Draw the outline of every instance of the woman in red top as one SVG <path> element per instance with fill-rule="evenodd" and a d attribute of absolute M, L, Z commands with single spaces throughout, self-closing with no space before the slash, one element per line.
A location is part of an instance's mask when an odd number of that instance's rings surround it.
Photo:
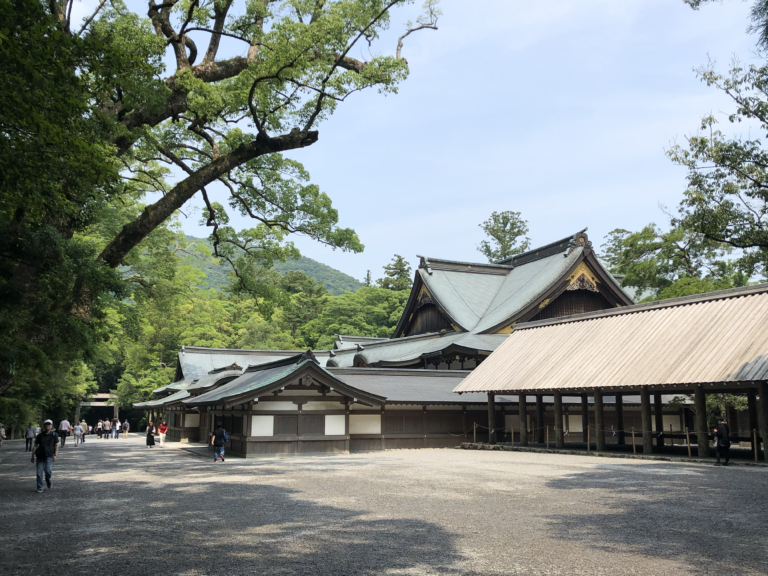
<path fill-rule="evenodd" d="M 160 448 L 164 447 L 164 443 L 166 435 L 168 428 L 167 423 L 164 419 L 159 426 L 158 431 L 160 439 Z"/>

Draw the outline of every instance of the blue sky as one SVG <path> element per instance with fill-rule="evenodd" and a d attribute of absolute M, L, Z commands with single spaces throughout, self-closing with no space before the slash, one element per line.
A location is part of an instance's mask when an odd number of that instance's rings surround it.
<path fill-rule="evenodd" d="M 483 236 L 478 226 L 493 210 L 519 210 L 529 222 L 533 245 L 545 244 L 586 227 L 596 248 L 614 227 L 636 230 L 650 222 L 666 223 L 658 203 L 676 207 L 685 188 L 685 170 L 670 163 L 664 150 L 696 131 L 701 117 L 712 112 L 723 120 L 731 107 L 727 98 L 700 82 L 692 71 L 713 59 L 723 71 L 735 55 L 745 62 L 756 61 L 753 36 L 746 35 L 750 3 L 728 0 L 693 11 L 680 0 L 472 0 L 443 0 L 439 31 L 424 31 L 407 38 L 404 53 L 412 72 L 397 95 L 382 96 L 373 91 L 352 96 L 320 130 L 319 143 L 292 154 L 310 171 L 312 178 L 332 199 L 340 214 L 341 224 L 356 229 L 367 249 L 361 254 L 342 253 L 298 237 L 294 239 L 302 253 L 361 279 L 369 268 L 375 279 L 395 252 L 417 265 L 416 254 L 457 260 L 484 261 L 476 248 Z M 418 4 L 393 13 L 392 27 L 378 50 L 391 53 L 407 19 L 416 19 Z M 208 236 L 194 215 L 181 219 L 186 233 Z M 233 217 L 234 224 L 251 225 Z"/>

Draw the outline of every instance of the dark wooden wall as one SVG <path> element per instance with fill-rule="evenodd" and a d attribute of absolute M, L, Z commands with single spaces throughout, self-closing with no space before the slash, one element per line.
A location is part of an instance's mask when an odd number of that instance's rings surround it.
<path fill-rule="evenodd" d="M 407 329 L 406 334 L 408 336 L 420 334 L 424 334 L 428 332 L 438 332 L 443 329 L 452 331 L 452 327 L 435 305 L 430 303 L 422 306 L 416 311 Z"/>
<path fill-rule="evenodd" d="M 587 290 L 567 290 L 544 308 L 529 321 L 531 321 L 555 318 L 577 314 L 602 310 L 612 308 L 607 299 L 598 293 Z"/>

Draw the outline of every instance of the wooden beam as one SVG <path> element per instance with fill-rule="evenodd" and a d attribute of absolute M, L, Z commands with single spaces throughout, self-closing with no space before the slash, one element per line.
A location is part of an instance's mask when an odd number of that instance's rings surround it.
<path fill-rule="evenodd" d="M 616 394 L 615 399 L 615 405 L 617 424 L 618 431 L 617 438 L 619 445 L 625 445 L 624 419 L 623 402 L 623 394 Z"/>
<path fill-rule="evenodd" d="M 554 427 L 555 431 L 555 440 L 556 448 L 564 448 L 563 419 L 562 394 L 558 391 L 554 391 L 554 411 L 555 423 Z"/>
<path fill-rule="evenodd" d="M 488 435 L 488 444 L 497 444 L 496 438 L 495 425 L 495 394 L 489 391 L 488 396 L 488 428 L 489 430 Z"/>
<path fill-rule="evenodd" d="M 594 393 L 594 401 L 596 426 L 596 450 L 599 452 L 605 451 L 606 447 L 605 436 L 605 422 L 603 404 L 603 397 L 602 392 L 597 388 Z"/>
<path fill-rule="evenodd" d="M 759 430 L 758 413 L 756 390 L 754 389 L 750 389 L 747 394 L 748 402 L 748 423 L 749 431 L 748 429 L 751 445 L 751 449 L 754 454 L 757 449 L 758 454 L 760 449 L 758 441 L 756 447 L 752 430 Z"/>
<path fill-rule="evenodd" d="M 587 443 L 590 441 L 588 437 L 589 413 L 588 394 L 581 394 L 581 405 L 582 427 L 582 432 L 583 442 Z"/>
<path fill-rule="evenodd" d="M 536 397 L 536 406 L 537 422 L 536 426 L 537 426 L 536 442 L 543 444 L 545 441 L 545 413 L 543 399 L 543 395 L 539 394 Z"/>
<path fill-rule="evenodd" d="M 759 430 L 759 434 L 762 440 L 763 446 L 763 459 L 768 461 L 768 382 L 764 381 L 759 384 L 759 406 L 758 410 Z"/>
<path fill-rule="evenodd" d="M 701 459 L 709 456 L 709 434 L 707 422 L 706 407 L 706 399 L 704 390 L 701 385 L 697 385 L 694 390 L 695 420 L 697 437 L 698 455 Z"/>
<path fill-rule="evenodd" d="M 653 448 L 653 443 L 651 417 L 650 396 L 650 391 L 646 388 L 641 388 L 641 413 L 643 444 L 643 454 L 647 455 L 651 453 Z"/>
<path fill-rule="evenodd" d="M 519 402 L 519 418 L 520 422 L 519 429 L 520 446 L 528 446 L 527 414 L 526 394 L 521 394 L 518 396 Z M 511 442 L 514 444 L 514 439 L 512 436 Z"/>
<path fill-rule="evenodd" d="M 654 416 L 655 422 L 656 446 L 657 452 L 663 452 L 664 440 L 663 412 L 662 395 L 659 391 L 654 394 Z"/>

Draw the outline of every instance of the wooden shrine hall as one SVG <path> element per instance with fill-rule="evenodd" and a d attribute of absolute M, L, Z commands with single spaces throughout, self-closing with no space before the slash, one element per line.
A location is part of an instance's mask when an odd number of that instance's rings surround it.
<path fill-rule="evenodd" d="M 622 397 L 628 394 L 640 395 L 643 453 L 653 451 L 654 426 L 652 422 L 651 395 L 656 401 L 658 419 L 661 394 L 689 394 L 694 397 L 695 431 L 698 456 L 708 456 L 710 431 L 706 415 L 706 394 L 731 393 L 746 395 L 749 402 L 747 436 L 731 439 L 751 443 L 756 457 L 768 436 L 768 283 L 723 291 L 558 318 L 537 320 L 516 325 L 510 337 L 486 360 L 454 389 L 458 394 L 484 392 L 488 394 L 489 420 L 497 422 L 496 394 L 535 398 L 539 403 L 545 394 L 554 398 L 554 438 L 557 448 L 564 445 L 563 398 L 567 396 L 589 397 L 593 399 L 597 451 L 606 450 L 606 435 L 613 430 L 625 431 L 616 438 L 623 443 L 626 438 Z M 526 402 L 519 402 L 519 418 L 524 422 L 528 416 Z M 520 444 L 524 446 L 529 442 L 527 426 L 520 429 Z M 605 403 L 610 393 L 612 405 Z M 488 442 L 495 443 L 496 439 L 491 435 Z"/>

